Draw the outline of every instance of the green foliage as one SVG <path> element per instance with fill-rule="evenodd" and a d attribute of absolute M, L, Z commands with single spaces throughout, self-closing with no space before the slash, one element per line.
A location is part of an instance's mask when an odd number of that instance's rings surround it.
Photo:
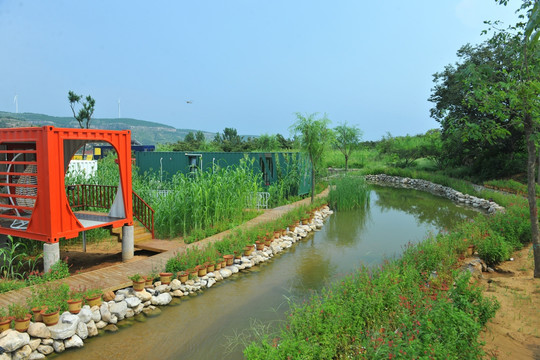
<path fill-rule="evenodd" d="M 20 304 L 15 303 L 13 303 L 8 306 L 9 311 L 9 315 L 14 317 L 17 320 L 22 320 L 26 319 L 29 314 L 29 309 L 28 309 L 24 306 Z"/>
<path fill-rule="evenodd" d="M 66 278 L 70 275 L 69 271 L 69 267 L 66 261 L 60 260 L 54 264 L 50 267 L 49 271 L 44 273 L 39 273 L 35 271 L 29 274 L 27 281 L 29 285 L 40 284 L 52 281 L 61 279 Z"/>
<path fill-rule="evenodd" d="M 364 208 L 369 206 L 370 191 L 363 177 L 350 175 L 346 175 L 333 179 L 332 180 L 330 186 L 329 201 L 332 208 L 339 210 L 351 210 L 357 208 Z"/>
<path fill-rule="evenodd" d="M 70 107 L 73 113 L 74 118 L 77 120 L 81 128 L 90 128 L 90 123 L 95 109 L 95 101 L 89 94 L 83 101 L 83 96 L 75 94 L 71 89 L 68 94 L 68 99 L 70 103 Z M 75 110 L 75 105 L 79 104 L 82 106 L 77 113 Z"/>
<path fill-rule="evenodd" d="M 311 200 L 314 201 L 315 185 L 315 172 L 321 168 L 322 164 L 323 155 L 327 145 L 331 143 L 332 139 L 332 131 L 327 127 L 330 121 L 326 116 L 326 113 L 322 118 L 315 119 L 316 113 L 304 116 L 300 113 L 296 113 L 297 120 L 291 127 L 291 131 L 298 135 L 301 150 L 308 154 L 312 167 L 312 183 Z"/>
<path fill-rule="evenodd" d="M 398 137 L 394 137 L 389 133 L 381 139 L 381 141 L 377 144 L 377 148 L 381 154 L 389 157 L 388 163 L 401 168 L 414 167 L 416 159 L 425 158 L 429 158 L 436 162 L 438 166 L 442 166 L 442 162 L 441 157 L 442 149 L 439 132 L 435 130 L 430 130 L 425 134 L 412 136 L 408 135 Z"/>
<path fill-rule="evenodd" d="M 492 234 L 478 244 L 478 253 L 481 259 L 485 261 L 488 266 L 493 266 L 507 260 L 512 252 L 513 248 L 504 238 L 497 234 Z"/>
<path fill-rule="evenodd" d="M 0 248 L 0 271 L 3 277 L 10 280 L 21 279 L 29 272 L 33 272 L 41 255 L 34 258 L 30 257 L 29 249 L 25 242 L 14 238 L 8 235 L 8 240 L 5 246 Z"/>
<path fill-rule="evenodd" d="M 149 202 L 155 212 L 155 228 L 158 237 L 173 237 L 181 235 L 186 236 L 195 231 L 199 232 L 204 229 L 221 228 L 224 224 L 239 223 L 247 218 L 251 218 L 253 214 L 244 212 L 244 208 L 256 208 L 255 198 L 252 194 L 260 191 L 261 180 L 259 175 L 255 175 L 252 167 L 248 160 L 241 162 L 239 166 L 216 169 L 214 173 L 198 171 L 194 176 L 190 174 L 186 175 L 181 173 L 175 175 L 170 183 L 160 183 L 149 180 L 144 183 L 138 182 L 135 188 L 138 194 Z M 156 196 L 154 191 L 160 188 L 156 186 L 168 189 L 168 194 Z"/>
<path fill-rule="evenodd" d="M 345 159 L 345 170 L 348 171 L 348 161 L 350 156 L 352 152 L 358 148 L 362 135 L 362 131 L 358 127 L 354 126 L 348 126 L 346 122 L 334 128 L 335 138 L 335 146 L 343 155 Z"/>

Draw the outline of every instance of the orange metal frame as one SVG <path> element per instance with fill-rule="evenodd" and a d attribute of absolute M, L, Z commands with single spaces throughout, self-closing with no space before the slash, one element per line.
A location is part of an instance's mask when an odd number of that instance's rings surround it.
<path fill-rule="evenodd" d="M 62 238 L 74 238 L 82 231 L 97 227 L 133 225 L 132 207 L 131 160 L 131 140 L 130 131 L 117 131 L 90 129 L 56 128 L 49 125 L 39 128 L 16 128 L 0 129 L 0 166 L 0 189 L 10 188 L 0 193 L 0 197 L 11 200 L 15 198 L 34 200 L 33 206 L 13 204 L 0 204 L 0 210 L 25 211 L 28 216 L 0 213 L 0 221 L 5 222 L 19 220 L 26 221 L 25 229 L 14 229 L 9 226 L 0 226 L 0 233 L 53 243 L 57 242 Z M 115 218 L 105 223 L 84 227 L 77 218 L 70 206 L 66 193 L 64 180 L 68 162 L 64 157 L 71 158 L 74 154 L 64 148 L 65 140 L 97 142 L 106 142 L 112 145 L 117 153 L 124 214 L 123 218 Z M 8 182 L 9 176 L 35 176 L 38 185 Z M 6 171 L 8 163 L 19 165 L 35 165 L 38 170 L 34 172 Z M 35 195 L 24 195 L 14 190 L 24 188 L 37 188 Z M 23 154 L 23 160 L 15 163 L 11 161 L 18 154 Z M 27 161 L 26 156 L 32 158 Z"/>

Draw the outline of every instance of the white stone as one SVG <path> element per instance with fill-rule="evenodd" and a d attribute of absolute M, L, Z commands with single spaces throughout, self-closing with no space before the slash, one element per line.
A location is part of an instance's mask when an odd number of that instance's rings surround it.
<path fill-rule="evenodd" d="M 214 274 L 215 277 L 214 277 L 216 281 L 220 281 L 223 280 L 223 276 L 221 275 L 220 271 L 216 271 Z"/>
<path fill-rule="evenodd" d="M 182 284 L 181 283 L 178 279 L 173 279 L 170 284 L 170 287 L 172 291 L 179 290 Z"/>
<path fill-rule="evenodd" d="M 54 340 L 52 345 L 54 349 L 55 352 L 60 353 L 64 351 L 65 351 L 65 347 L 64 342 L 63 340 Z"/>
<path fill-rule="evenodd" d="M 48 338 L 52 335 L 51 334 L 49 330 L 45 324 L 41 322 L 37 322 L 35 323 L 31 322 L 27 332 L 30 336 L 44 339 Z"/>
<path fill-rule="evenodd" d="M 33 351 L 28 358 L 28 360 L 36 360 L 45 359 L 46 357 L 45 355 L 37 351 Z"/>
<path fill-rule="evenodd" d="M 118 318 L 114 315 L 111 315 L 111 318 L 109 323 L 112 324 L 116 324 L 118 322 Z"/>
<path fill-rule="evenodd" d="M 82 339 L 84 340 L 85 339 L 88 337 L 88 329 L 86 323 L 81 321 L 78 325 L 77 327 L 76 334 L 78 336 Z"/>
<path fill-rule="evenodd" d="M 79 323 L 79 317 L 75 315 L 68 313 L 63 313 L 60 317 L 59 322 L 55 325 L 49 327 L 49 330 L 53 339 L 58 340 L 63 340 L 71 337 L 76 333 L 77 327 Z"/>
<path fill-rule="evenodd" d="M 47 345 L 51 346 L 52 345 L 54 340 L 52 338 L 48 338 L 46 339 L 42 339 L 42 345 Z"/>
<path fill-rule="evenodd" d="M 80 322 L 85 323 L 90 322 L 88 321 L 92 320 L 92 312 L 88 306 L 85 306 L 87 307 L 81 309 L 81 311 L 77 314 L 79 318 Z"/>
<path fill-rule="evenodd" d="M 125 318 L 126 312 L 128 307 L 126 301 L 122 300 L 124 301 L 116 302 L 109 307 L 109 310 L 112 315 L 116 316 L 118 320 L 122 320 Z"/>
<path fill-rule="evenodd" d="M 238 266 L 232 265 L 233 266 L 229 266 L 228 269 L 232 271 L 232 273 L 238 273 L 239 271 L 239 270 Z"/>
<path fill-rule="evenodd" d="M 101 320 L 99 321 L 95 324 L 97 328 L 97 329 L 101 329 L 105 327 L 106 325 L 107 327 L 107 323 L 105 321 Z"/>
<path fill-rule="evenodd" d="M 109 309 L 109 305 L 106 303 L 102 303 L 101 307 L 100 308 L 101 319 L 102 321 L 109 323 L 112 315 Z"/>
<path fill-rule="evenodd" d="M 64 343 L 66 349 L 71 348 L 79 348 L 84 346 L 84 344 L 82 340 L 79 336 L 75 335 L 74 335 L 68 339 L 65 340 Z"/>
<path fill-rule="evenodd" d="M 140 304 L 135 308 L 134 309 L 135 314 L 139 314 L 143 309 L 144 308 L 144 304 L 140 303 L 142 304 Z"/>
<path fill-rule="evenodd" d="M 28 359 L 32 352 L 32 350 L 30 346 L 28 345 L 24 345 L 23 347 L 15 351 L 12 355 L 12 360 L 24 360 Z"/>
<path fill-rule="evenodd" d="M 211 288 L 216 282 L 216 280 L 214 279 L 209 279 L 207 285 L 208 288 Z"/>
<path fill-rule="evenodd" d="M 220 269 L 220 273 L 223 278 L 227 278 L 231 276 L 233 274 L 231 270 L 227 268 L 223 269 Z"/>
<path fill-rule="evenodd" d="M 172 300 L 172 295 L 171 297 L 170 293 L 162 293 L 156 297 L 152 297 L 151 301 L 153 305 L 159 305 L 161 306 L 169 304 Z"/>
<path fill-rule="evenodd" d="M 171 292 L 171 295 L 174 297 L 180 297 L 184 296 L 183 292 L 182 291 L 178 289 L 179 290 L 175 290 Z"/>
<path fill-rule="evenodd" d="M 134 316 L 135 314 L 133 309 L 132 308 L 128 308 L 125 315 L 125 318 L 129 318 Z"/>
<path fill-rule="evenodd" d="M 129 308 L 134 308 L 138 306 L 142 301 L 137 297 L 129 297 L 124 300 Z"/>
<path fill-rule="evenodd" d="M 37 351 L 45 355 L 48 355 L 54 352 L 54 348 L 52 346 L 48 345 L 43 345 L 43 344 L 38 346 Z"/>
<path fill-rule="evenodd" d="M 124 300 L 125 299 L 125 295 L 117 293 L 114 300 L 116 302 L 120 302 Z"/>
<path fill-rule="evenodd" d="M 92 321 L 97 322 L 101 320 L 101 316 L 100 309 L 98 306 L 93 306 L 91 310 L 92 315 L 91 318 Z"/>
<path fill-rule="evenodd" d="M 37 348 L 41 343 L 41 339 L 37 338 L 38 339 L 31 339 L 29 343 L 30 347 L 31 347 L 32 351 L 36 350 Z"/>
<path fill-rule="evenodd" d="M 88 337 L 98 336 L 98 330 L 96 324 L 92 319 L 91 321 L 86 324 L 87 327 Z"/>
<path fill-rule="evenodd" d="M 169 292 L 171 289 L 172 288 L 168 285 L 159 285 L 161 286 L 156 286 L 155 289 L 157 292 L 162 293 Z"/>
<path fill-rule="evenodd" d="M 152 296 L 148 291 L 144 290 L 143 291 L 137 292 L 135 292 L 135 295 L 143 302 L 150 301 L 150 300 Z"/>

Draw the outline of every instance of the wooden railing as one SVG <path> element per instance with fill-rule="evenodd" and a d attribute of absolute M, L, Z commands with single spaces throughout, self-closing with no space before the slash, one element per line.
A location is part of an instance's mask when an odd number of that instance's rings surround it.
<path fill-rule="evenodd" d="M 107 185 L 97 185 L 79 184 L 66 186 L 66 194 L 69 202 L 72 209 L 80 209 L 84 210 L 90 208 L 95 208 L 110 209 L 115 199 L 118 187 Z M 141 222 L 146 229 L 152 233 L 152 237 L 154 237 L 154 210 L 141 198 L 133 190 L 132 197 L 133 215 Z"/>
<path fill-rule="evenodd" d="M 132 201 L 133 205 L 133 215 L 152 233 L 152 238 L 154 238 L 154 210 L 137 194 L 133 191 Z"/>

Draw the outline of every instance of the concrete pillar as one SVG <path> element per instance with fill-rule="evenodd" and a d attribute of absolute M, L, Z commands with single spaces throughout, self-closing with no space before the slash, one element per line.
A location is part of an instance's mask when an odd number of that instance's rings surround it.
<path fill-rule="evenodd" d="M 126 225 L 122 227 L 122 261 L 124 262 L 134 257 L 134 225 L 128 226 Z"/>
<path fill-rule="evenodd" d="M 56 243 L 44 243 L 43 247 L 44 263 L 44 272 L 48 272 L 52 265 L 59 261 L 60 259 L 60 251 L 59 244 L 58 242 Z"/>

